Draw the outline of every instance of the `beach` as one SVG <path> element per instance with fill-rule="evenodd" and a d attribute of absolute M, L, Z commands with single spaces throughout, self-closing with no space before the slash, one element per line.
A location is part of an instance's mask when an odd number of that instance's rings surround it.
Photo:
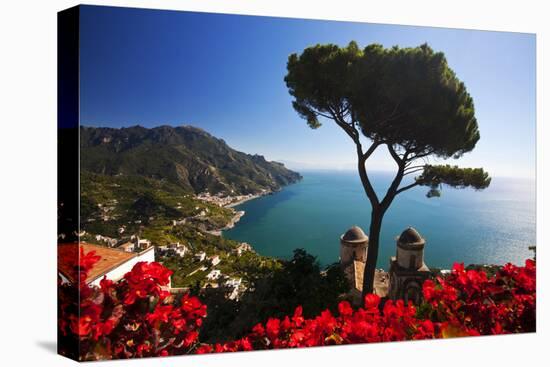
<path fill-rule="evenodd" d="M 272 192 L 270 191 L 268 192 L 266 192 L 258 194 L 254 194 L 246 195 L 246 197 L 237 199 L 236 201 L 232 202 L 229 204 L 225 205 L 225 207 L 230 208 L 243 204 L 248 201 L 256 199 L 268 194 Z"/>

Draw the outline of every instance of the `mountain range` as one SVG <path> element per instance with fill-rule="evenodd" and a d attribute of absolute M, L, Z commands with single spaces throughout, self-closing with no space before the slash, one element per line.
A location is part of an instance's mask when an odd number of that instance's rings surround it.
<path fill-rule="evenodd" d="M 268 161 L 261 155 L 244 153 L 233 149 L 222 140 L 197 127 L 189 126 L 162 126 L 151 128 L 136 126 L 126 128 L 80 127 L 80 170 L 96 174 L 115 176 L 120 175 L 145 177 L 169 182 L 177 185 L 188 191 L 199 193 L 207 191 L 213 194 L 221 193 L 231 195 L 258 193 L 264 190 L 273 191 L 301 179 L 301 175 L 288 169 L 281 163 Z"/>

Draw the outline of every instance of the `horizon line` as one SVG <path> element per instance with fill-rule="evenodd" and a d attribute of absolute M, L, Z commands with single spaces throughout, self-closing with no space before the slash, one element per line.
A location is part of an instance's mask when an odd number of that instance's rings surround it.
<path fill-rule="evenodd" d="M 138 127 L 148 129 L 152 129 L 160 127 L 167 126 L 174 128 L 181 127 L 190 127 L 202 130 L 216 138 L 226 141 L 226 139 L 215 135 L 211 132 L 204 128 L 191 123 L 182 123 L 178 124 L 168 123 L 161 123 L 157 125 L 149 127 L 137 123 L 130 125 L 116 126 L 94 125 L 90 125 L 87 123 L 80 123 L 78 127 L 97 128 L 107 128 L 121 130 L 119 129 Z M 299 167 L 302 165 L 315 165 L 315 163 L 303 162 L 290 162 L 286 159 L 271 159 L 268 161 L 281 163 L 288 169 L 298 171 L 319 171 L 336 171 L 355 172 L 356 168 L 338 167 Z M 491 175 L 492 178 L 500 178 L 515 179 L 532 180 L 536 181 L 537 173 L 535 169 L 534 175 L 523 175 L 515 176 L 507 174 L 503 174 Z M 371 169 L 370 172 L 389 173 L 395 173 L 391 169 Z M 345 166 L 347 165 L 352 166 L 356 164 L 355 162 L 347 162 L 341 164 Z M 252 153 L 242 152 L 248 154 L 265 155 L 261 153 Z M 235 150 L 240 151 L 232 146 L 228 144 L 229 147 Z M 290 166 L 297 166 L 293 168 L 290 168 L 288 163 L 291 163 Z"/>

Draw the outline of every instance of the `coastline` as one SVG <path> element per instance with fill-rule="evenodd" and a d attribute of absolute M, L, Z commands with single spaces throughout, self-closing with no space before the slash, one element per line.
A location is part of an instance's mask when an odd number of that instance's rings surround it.
<path fill-rule="evenodd" d="M 237 206 L 245 203 L 245 202 L 253 200 L 269 194 L 273 192 L 272 191 L 268 191 L 268 192 L 257 194 L 252 195 L 249 197 L 244 198 L 231 203 L 224 206 L 224 207 L 229 208 L 233 208 Z"/>
<path fill-rule="evenodd" d="M 250 201 L 269 195 L 273 195 L 283 190 L 284 186 L 277 190 L 263 190 L 262 192 L 248 196 L 239 200 L 230 203 L 222 206 L 225 208 L 229 208 L 232 209 L 236 212 L 227 225 L 222 228 L 210 231 L 208 233 L 218 236 L 222 236 L 224 231 L 234 228 L 235 226 L 246 213 L 246 211 L 242 210 L 237 210 L 234 208 L 249 201 Z M 297 182 L 303 179 L 301 176 Z M 292 184 L 296 182 L 290 183 Z"/>
<path fill-rule="evenodd" d="M 236 211 L 235 215 L 233 217 L 226 226 L 222 228 L 219 231 L 221 236 L 221 232 L 224 230 L 230 229 L 234 227 L 237 222 L 241 219 L 241 217 L 245 215 L 245 211 Z"/>
<path fill-rule="evenodd" d="M 235 211 L 234 215 L 227 224 L 223 227 L 218 229 L 207 231 L 210 234 L 218 236 L 222 236 L 223 231 L 233 228 L 239 221 L 246 213 L 244 210 L 236 210 L 235 207 L 244 203 L 252 200 L 257 199 L 266 195 L 274 194 L 274 191 L 269 190 L 268 192 L 267 190 L 260 193 L 251 195 L 230 203 L 222 206 L 222 207 L 231 209 Z"/>
<path fill-rule="evenodd" d="M 235 225 L 241 218 L 245 213 L 245 211 L 236 211 L 234 215 L 226 225 L 222 228 L 214 230 L 208 231 L 207 232 L 213 235 L 220 236 L 222 236 L 222 232 L 229 229 L 233 228 Z"/>
<path fill-rule="evenodd" d="M 231 203 L 223 206 L 224 208 L 230 208 L 234 210 L 235 207 L 250 201 L 269 195 L 273 195 L 283 190 L 284 186 L 276 190 L 265 190 L 257 194 L 254 194 Z M 218 230 L 210 231 L 211 234 L 222 236 L 224 230 L 232 229 L 246 213 L 243 209 L 235 212 L 234 216 L 226 226 Z M 296 182 L 300 181 L 304 177 L 300 177 L 300 179 Z M 294 182 L 288 185 L 296 183 Z"/>

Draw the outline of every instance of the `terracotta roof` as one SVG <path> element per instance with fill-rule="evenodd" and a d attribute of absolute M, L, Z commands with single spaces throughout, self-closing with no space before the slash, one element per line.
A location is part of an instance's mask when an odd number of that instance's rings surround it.
<path fill-rule="evenodd" d="M 102 258 L 94 266 L 88 275 L 87 284 L 97 279 L 117 267 L 138 255 L 135 253 L 130 253 L 122 250 L 109 248 L 102 246 L 85 243 L 80 243 L 86 253 L 93 251 Z M 58 244 L 58 271 L 70 281 L 74 283 L 73 270 L 70 266 L 74 263 L 74 259 L 80 254 L 78 249 L 79 243 L 64 243 L 62 244 Z"/>
<path fill-rule="evenodd" d="M 356 226 L 352 226 L 341 238 L 342 240 L 347 242 L 356 243 L 360 243 L 365 241 L 369 239 L 368 238 L 360 227 Z"/>

